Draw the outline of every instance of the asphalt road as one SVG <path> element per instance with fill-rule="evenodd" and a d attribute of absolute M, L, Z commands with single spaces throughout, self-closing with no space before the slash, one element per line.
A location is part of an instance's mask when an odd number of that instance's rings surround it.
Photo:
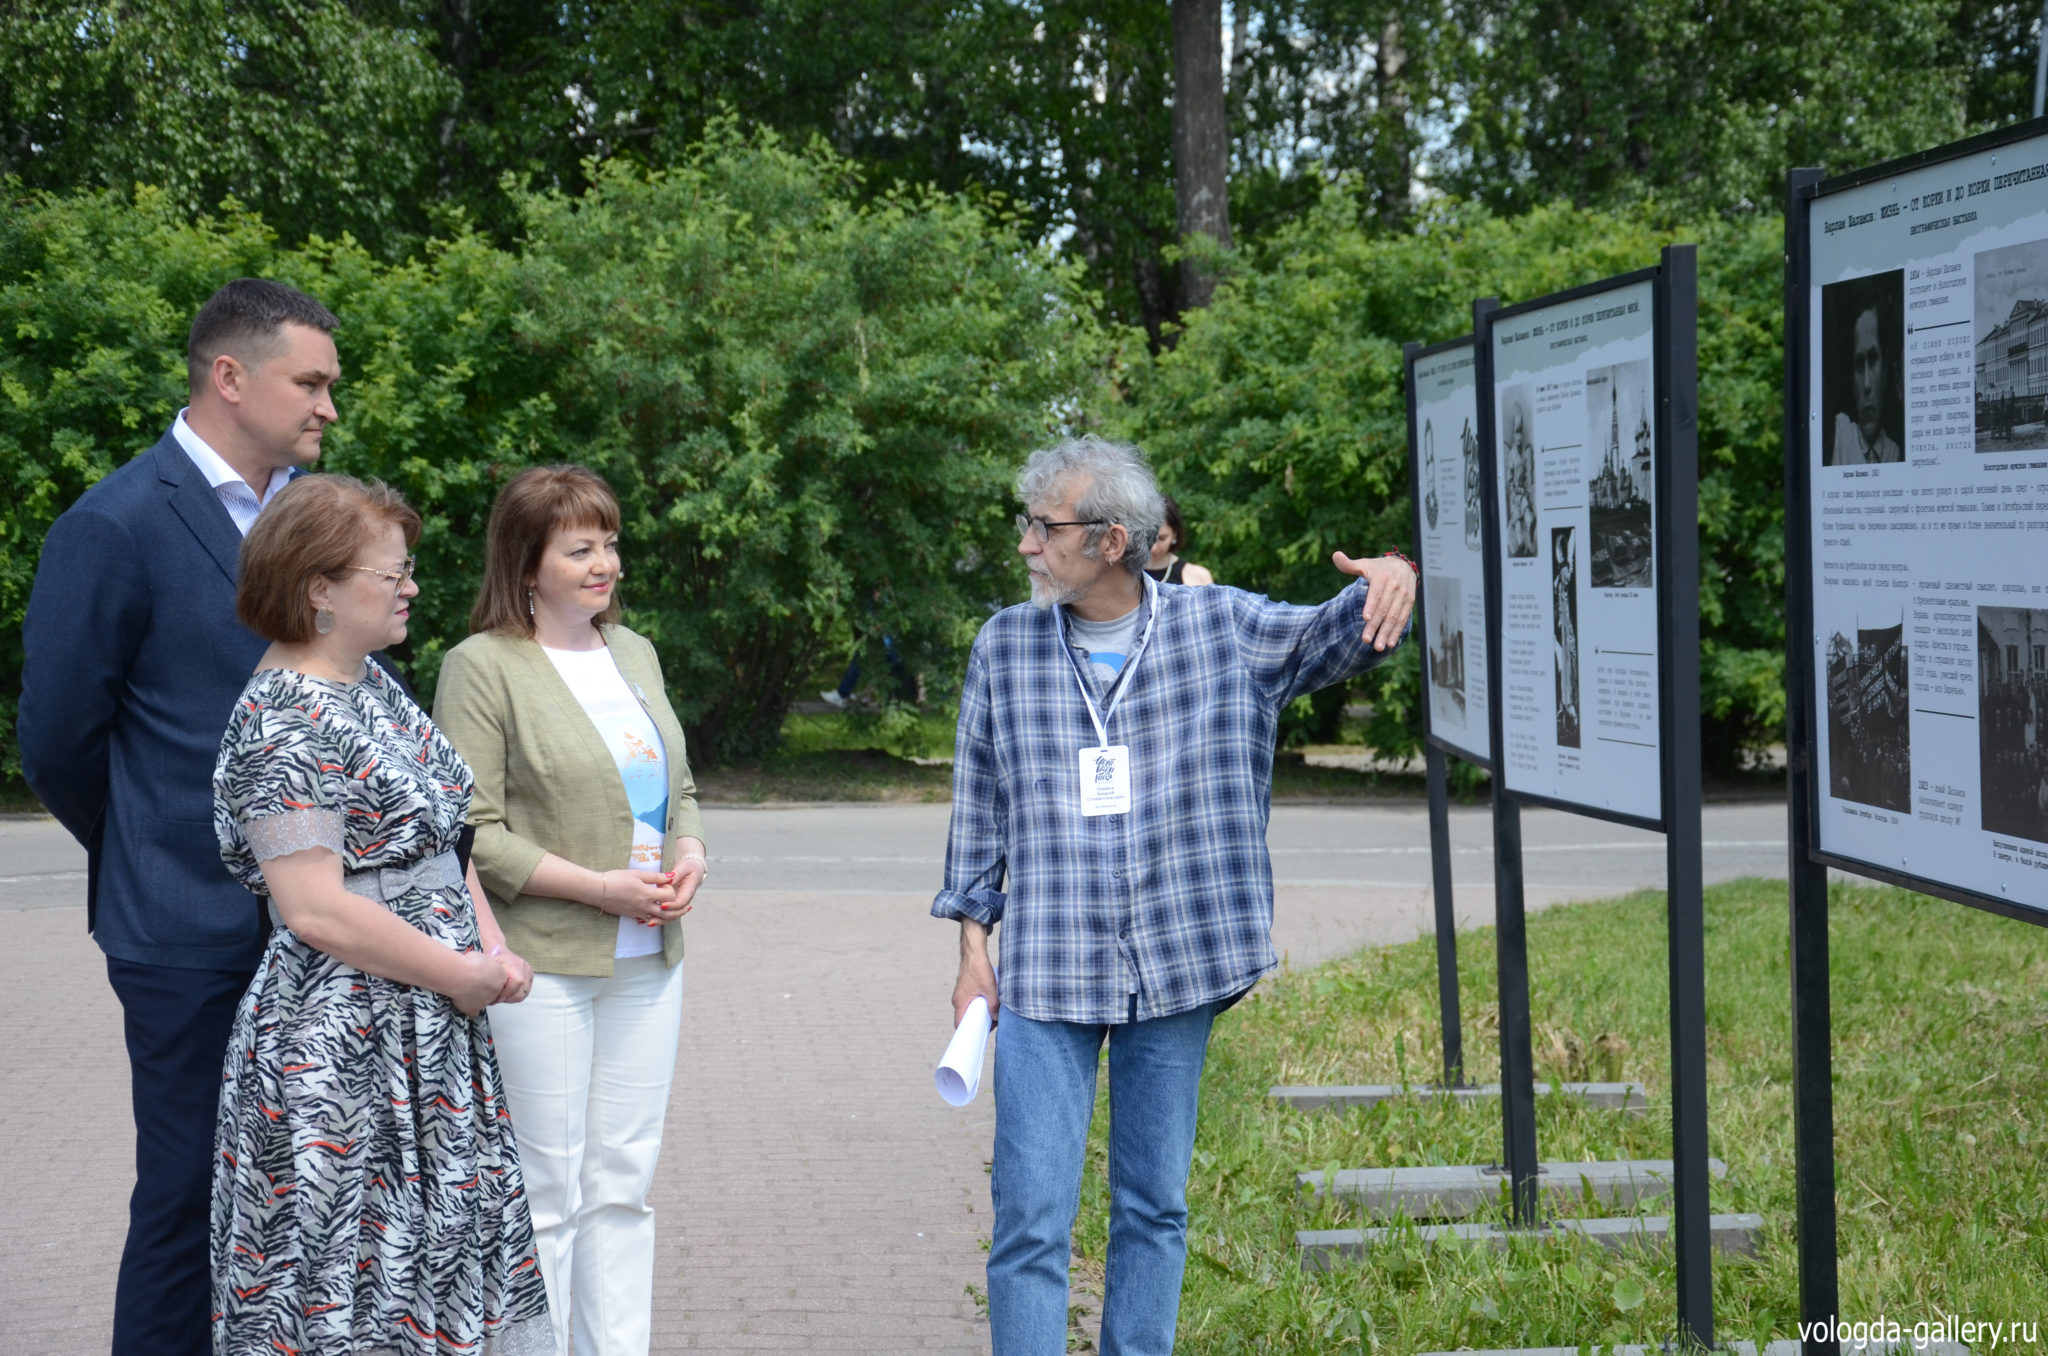
<path fill-rule="evenodd" d="M 705 810 L 713 865 L 723 890 L 829 889 L 835 893 L 912 891 L 937 887 L 943 865 L 948 806 L 835 805 L 791 807 L 712 807 Z M 1427 816 L 1423 805 L 1370 803 L 1359 805 L 1276 806 L 1267 832 L 1277 884 L 1425 888 L 1431 879 Z M 1530 890 L 1579 890 L 1601 895 L 1664 884 L 1663 836 L 1557 811 L 1531 810 L 1523 813 L 1525 875 Z M 1785 809 L 1778 801 L 1708 805 L 1704 813 L 1705 861 L 1708 882 L 1753 875 L 1782 877 L 1785 872 Z M 1485 807 L 1454 807 L 1450 814 L 1456 884 L 1491 885 L 1491 819 Z M 0 885 L 0 908 L 8 897 Z"/>
<path fill-rule="evenodd" d="M 762 807 L 710 806 L 705 811 L 713 870 L 720 891 L 825 891 L 838 895 L 931 891 L 940 883 L 948 813 L 945 805 L 836 804 Z M 1360 805 L 1277 806 L 1267 834 L 1278 885 L 1426 889 L 1431 875 L 1426 813 L 1422 805 L 1371 803 Z M 1525 875 L 1531 893 L 1604 895 L 1663 885 L 1663 838 L 1658 834 L 1550 810 L 1523 812 Z M 76 907 L 83 901 L 85 853 L 49 819 L 0 820 L 0 911 Z M 1785 870 L 1785 811 L 1777 801 L 1712 804 L 1704 810 L 1705 866 L 1708 883 L 1742 876 L 1783 877 Z M 1492 859 L 1489 815 L 1484 806 L 1452 808 L 1453 874 L 1459 891 L 1490 888 Z"/>

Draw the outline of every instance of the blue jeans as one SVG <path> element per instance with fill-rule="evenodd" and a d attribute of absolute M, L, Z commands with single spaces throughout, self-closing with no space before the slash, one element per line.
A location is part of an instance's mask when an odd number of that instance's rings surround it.
<path fill-rule="evenodd" d="M 1199 1083 L 1216 1004 L 1173 1016 L 1112 1026 L 1032 1021 L 1007 1010 L 1000 1013 L 994 1074 L 997 1118 L 991 1185 L 995 1222 L 987 1273 L 994 1356 L 1058 1356 L 1066 1350 L 1069 1254 L 1102 1043 L 1109 1043 L 1111 1203 L 1101 1350 L 1104 1356 L 1171 1356 L 1186 1252 L 1186 1183 L 1195 1139 Z"/>

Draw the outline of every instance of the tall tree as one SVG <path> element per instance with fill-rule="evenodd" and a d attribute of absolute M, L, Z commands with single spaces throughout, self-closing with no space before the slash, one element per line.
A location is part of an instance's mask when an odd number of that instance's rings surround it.
<path fill-rule="evenodd" d="M 1980 54 L 1965 50 L 1956 26 L 1964 12 L 1987 9 L 1975 0 L 1830 0 L 1708 5 L 1696 0 L 1641 0 L 1619 6 L 1597 0 L 1458 0 L 1465 62 L 1460 82 L 1468 110 L 1453 136 L 1456 163 L 1447 183 L 1456 190 L 1509 213 L 1558 199 L 1589 206 L 1655 196 L 1687 212 L 1776 204 L 1788 165 L 1819 164 L 1839 169 L 1872 162 L 1959 136 L 1966 128 L 1966 99 Z"/>
<path fill-rule="evenodd" d="M 1197 237 L 1205 237 L 1213 247 L 1228 248 L 1231 243 L 1228 190 L 1229 134 L 1224 74 L 1221 0 L 1172 0 L 1174 64 L 1173 129 L 1177 229 L 1184 245 L 1192 248 L 1182 263 L 1183 302 L 1189 307 L 1206 307 L 1217 283 L 1213 263 Z"/>
<path fill-rule="evenodd" d="M 12 10 L 0 28 L 0 171 L 28 187 L 56 190 L 157 186 L 188 215 L 211 211 L 230 195 L 260 208 L 269 222 L 290 238 L 352 234 L 382 251 L 393 252 L 428 224 L 420 206 L 434 199 L 435 114 L 457 87 L 414 28 L 394 28 L 340 0 L 307 0 L 286 6 L 233 0 L 129 0 L 112 5 L 72 0 Z"/>

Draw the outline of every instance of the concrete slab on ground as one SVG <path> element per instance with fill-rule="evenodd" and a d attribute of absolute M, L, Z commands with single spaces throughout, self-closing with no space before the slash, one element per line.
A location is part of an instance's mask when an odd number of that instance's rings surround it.
<path fill-rule="evenodd" d="M 1407 1096 L 1425 1099 L 1450 1098 L 1461 1104 L 1498 1101 L 1502 1091 L 1499 1082 L 1455 1087 L 1376 1085 L 1271 1086 L 1268 1096 L 1298 1111 L 1363 1108 Z M 1640 1114 L 1648 1108 L 1644 1086 L 1631 1082 L 1565 1082 L 1554 1089 L 1557 1095 L 1580 1099 L 1593 1107 Z M 1533 1083 L 1535 1097 L 1552 1096 L 1553 1086 L 1545 1082 Z"/>
<path fill-rule="evenodd" d="M 1332 1183 L 1321 1170 L 1297 1173 L 1297 1185 L 1318 1198 L 1328 1191 L 1351 1202 L 1370 1219 L 1464 1219 L 1500 1201 L 1509 1181 L 1505 1168 L 1473 1166 L 1420 1166 L 1395 1168 L 1339 1169 Z M 1609 1207 L 1628 1208 L 1662 1198 L 1670 1193 L 1674 1168 L 1672 1159 L 1539 1163 L 1536 1187 L 1540 1199 L 1547 1201 L 1594 1199 Z M 1714 1179 L 1726 1177 L 1726 1163 L 1710 1157 L 1707 1170 Z"/>
<path fill-rule="evenodd" d="M 1584 1347 L 1555 1347 L 1428 1353 L 1424 1356 L 1666 1356 L 1667 1349 L 1661 1345 L 1626 1344 L 1611 1346 L 1594 1345 Z M 1963 1343 L 1940 1341 L 1917 1347 L 1911 1341 L 1856 1343 L 1845 1339 L 1839 1348 L 1843 1356 L 1924 1356 L 1970 1356 L 1971 1349 Z M 1802 1356 L 1803 1345 L 1795 1339 L 1779 1339 L 1769 1343 L 1762 1349 L 1762 1356 Z M 1757 1348 L 1754 1342 L 1738 1341 L 1720 1346 L 1718 1350 L 1737 1356 L 1756 1356 Z"/>
<path fill-rule="evenodd" d="M 1386 1228 L 1297 1231 L 1296 1240 L 1304 1270 L 1321 1271 L 1366 1258 L 1373 1250 L 1403 1243 L 1411 1238 L 1429 1245 L 1451 1242 L 1485 1245 L 1499 1251 L 1519 1243 L 1570 1237 L 1581 1238 L 1615 1251 L 1634 1246 L 1669 1247 L 1672 1223 L 1667 1216 L 1556 1220 L 1533 1229 L 1517 1229 L 1489 1223 L 1449 1223 Z M 1710 1220 L 1711 1245 L 1717 1252 L 1752 1256 L 1764 1221 L 1759 1214 L 1713 1215 Z"/>

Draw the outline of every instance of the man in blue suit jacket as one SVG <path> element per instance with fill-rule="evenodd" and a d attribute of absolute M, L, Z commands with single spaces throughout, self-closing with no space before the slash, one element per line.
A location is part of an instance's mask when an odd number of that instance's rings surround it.
<path fill-rule="evenodd" d="M 226 284 L 196 314 L 188 344 L 189 405 L 157 444 L 89 489 L 49 530 L 26 615 L 17 737 L 25 776 L 43 803 L 88 850 L 88 926 L 106 956 L 109 978 L 123 1006 L 137 1137 L 137 1179 L 117 1286 L 114 1356 L 205 1356 L 210 1350 L 208 1228 L 216 1106 L 233 1011 L 258 962 L 267 930 L 258 901 L 226 873 L 213 828 L 212 770 L 231 711 L 266 645 L 236 620 L 234 600 L 240 540 L 272 494 L 318 455 L 339 373 L 331 313 L 307 295 L 275 282 L 246 278 Z"/>

